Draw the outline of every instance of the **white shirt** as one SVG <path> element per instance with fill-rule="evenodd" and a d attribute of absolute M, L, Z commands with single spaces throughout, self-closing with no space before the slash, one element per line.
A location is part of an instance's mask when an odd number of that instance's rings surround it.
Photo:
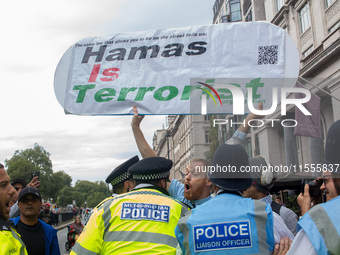
<path fill-rule="evenodd" d="M 281 238 L 287 237 L 291 240 L 295 239 L 294 238 L 294 236 L 292 233 L 288 228 L 281 217 L 277 213 L 273 212 L 274 231 L 274 235 L 275 243 L 280 243 Z"/>
<path fill-rule="evenodd" d="M 279 214 L 273 212 L 274 230 L 274 235 L 275 243 L 280 243 L 280 239 L 286 237 L 286 236 L 291 240 L 295 239 L 293 233 L 289 230 L 287 226 Z M 267 196 L 259 200 L 265 202 L 268 204 L 270 204 L 272 200 L 271 200 L 270 196 Z"/>
<path fill-rule="evenodd" d="M 316 251 L 315 250 L 306 233 L 301 229 L 297 234 L 294 239 L 288 252 L 287 255 L 294 255 L 298 254 L 309 255 L 317 255 Z"/>

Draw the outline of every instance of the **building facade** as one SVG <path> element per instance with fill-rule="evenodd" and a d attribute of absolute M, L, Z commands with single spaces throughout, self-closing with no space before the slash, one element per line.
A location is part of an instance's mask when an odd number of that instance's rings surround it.
<path fill-rule="evenodd" d="M 246 22 L 264 20 L 281 27 L 293 38 L 300 55 L 300 80 L 304 86 L 321 99 L 320 107 L 322 139 L 294 135 L 294 128 L 285 127 L 276 123 L 273 127 L 269 125 L 251 129 L 245 143 L 249 156 L 261 155 L 274 165 L 285 165 L 294 164 L 299 165 L 321 163 L 324 155 L 324 146 L 326 133 L 331 124 L 340 118 L 340 0 L 216 0 L 213 7 L 213 23 Z M 209 149 L 209 140 L 208 136 L 210 127 L 209 116 L 169 116 L 169 126 L 167 130 L 156 131 L 154 138 L 154 148 L 158 155 L 168 157 L 174 161 L 172 176 L 183 181 L 186 166 L 191 158 L 205 158 L 206 153 Z M 220 126 L 218 131 L 220 143 L 228 140 L 238 126 Z M 280 107 L 266 119 L 295 119 L 295 108 L 288 106 L 288 115 L 283 117 L 280 113 Z M 244 116 L 226 116 L 236 122 L 242 122 Z"/>
<path fill-rule="evenodd" d="M 173 162 L 173 167 L 171 173 L 171 177 L 184 182 L 185 170 L 190 161 L 195 158 L 206 158 L 206 154 L 210 147 L 209 139 L 210 121 L 211 116 L 207 115 L 170 115 L 168 118 L 168 125 L 167 129 L 157 130 L 154 135 L 153 142 L 154 151 L 160 156 L 171 159 Z"/>
<path fill-rule="evenodd" d="M 285 165 L 293 164 L 300 165 L 321 163 L 323 158 L 325 138 L 328 129 L 332 123 L 340 118 L 340 27 L 340 0 L 245 0 L 241 1 L 225 0 L 216 0 L 214 7 L 214 18 L 213 23 L 250 21 L 265 20 L 283 28 L 294 40 L 300 55 L 300 81 L 304 86 L 321 99 L 320 107 L 322 139 L 294 135 L 294 128 L 288 128 L 281 125 L 270 126 L 266 125 L 251 130 L 249 137 L 251 143 L 250 156 L 262 155 L 274 165 Z M 295 109 L 291 106 L 286 117 L 280 115 L 280 106 L 275 113 L 265 118 L 270 119 L 295 119 Z M 220 131 L 224 140 L 229 138 L 231 132 L 227 129 Z M 232 15 L 232 5 L 237 13 Z M 229 4 L 230 12 L 226 10 Z M 227 118 L 235 118 L 234 115 Z M 228 18 L 223 18 L 226 14 Z"/>

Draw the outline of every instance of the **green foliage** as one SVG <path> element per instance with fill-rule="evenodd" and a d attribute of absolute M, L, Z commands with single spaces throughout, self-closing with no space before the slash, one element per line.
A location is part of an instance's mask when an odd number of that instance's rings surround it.
<path fill-rule="evenodd" d="M 60 206 L 65 206 L 69 204 L 72 204 L 73 200 L 77 200 L 75 199 L 74 188 L 72 187 L 65 187 L 60 191 L 60 195 L 58 196 L 57 203 Z"/>
<path fill-rule="evenodd" d="M 50 159 L 50 154 L 41 146 L 36 143 L 33 148 L 28 149 L 15 152 L 11 159 L 4 161 L 7 167 L 7 171 L 11 179 L 20 178 L 24 178 L 28 184 L 31 179 L 31 172 L 35 171 L 40 173 L 40 191 L 44 199 L 46 199 L 50 197 L 51 192 L 50 188 L 51 188 L 50 178 L 53 172 L 52 167 L 52 162 Z"/>
<path fill-rule="evenodd" d="M 212 115 L 211 117 L 210 124 L 209 139 L 210 145 L 210 149 L 206 154 L 206 159 L 211 162 L 213 158 L 213 156 L 215 152 L 219 145 L 218 136 L 218 128 L 217 126 L 213 127 L 213 121 L 216 117 L 216 115 Z"/>
<path fill-rule="evenodd" d="M 68 189 L 62 189 L 58 198 L 57 203 L 62 206 L 64 206 L 68 204 L 72 204 L 73 200 L 75 200 L 78 207 L 85 206 L 85 200 L 88 207 L 94 207 L 107 197 L 111 195 L 108 187 L 106 183 L 102 181 L 91 182 L 86 180 L 78 180 L 75 184 L 75 186 Z"/>
<path fill-rule="evenodd" d="M 297 202 L 297 197 L 298 195 L 293 196 L 295 197 L 290 197 L 288 196 L 286 197 L 284 202 L 287 208 L 291 209 L 293 211 L 298 215 L 302 214 L 301 213 L 301 210 Z"/>
<path fill-rule="evenodd" d="M 86 202 L 87 200 L 87 205 L 88 207 L 92 207 L 92 208 L 96 206 L 107 197 L 104 193 L 99 192 L 95 192 L 93 193 L 88 196 Z"/>
<path fill-rule="evenodd" d="M 72 179 L 68 174 L 63 171 L 59 171 L 54 173 L 51 175 L 51 182 L 50 193 L 53 203 L 56 203 L 57 199 L 58 196 L 61 190 L 65 187 L 70 187 L 71 185 Z"/>
<path fill-rule="evenodd" d="M 111 195 L 108 187 L 106 183 L 102 181 L 93 182 L 81 180 L 77 181 L 74 187 L 71 187 L 72 177 L 63 171 L 53 172 L 52 166 L 52 162 L 50 158 L 50 153 L 46 151 L 43 147 L 35 143 L 34 146 L 35 147 L 15 152 L 11 159 L 5 160 L 5 163 L 8 174 L 12 180 L 18 178 L 24 178 L 28 184 L 31 179 L 31 172 L 40 172 L 40 191 L 44 200 L 52 199 L 52 202 L 61 206 L 65 206 L 72 203 L 75 200 L 78 207 L 81 206 L 85 206 L 85 200 L 88 206 L 94 207 L 105 198 Z"/>
<path fill-rule="evenodd" d="M 28 183 L 31 181 L 31 172 L 40 172 L 39 180 L 40 178 L 40 190 L 41 194 L 44 199 L 52 199 L 53 202 L 55 202 L 60 191 L 64 186 L 70 186 L 72 179 L 69 175 L 62 171 L 54 173 L 52 167 L 52 162 L 50 158 L 50 153 L 46 151 L 43 147 L 36 143 L 35 143 L 33 148 L 25 149 L 26 150 L 15 151 L 14 155 L 9 159 L 5 161 L 7 172 L 11 179 L 22 178 Z"/>

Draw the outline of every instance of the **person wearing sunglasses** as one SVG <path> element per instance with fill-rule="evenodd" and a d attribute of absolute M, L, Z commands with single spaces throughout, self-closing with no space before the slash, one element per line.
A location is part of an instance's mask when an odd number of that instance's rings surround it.
<path fill-rule="evenodd" d="M 320 191 L 325 195 L 326 199 L 325 203 L 321 203 L 312 207 L 311 206 L 312 199 L 309 192 L 310 187 L 307 183 L 304 188 L 304 193 L 301 193 L 298 198 L 298 202 L 302 212 L 305 212 L 303 216 L 298 223 L 297 227 L 299 231 L 294 240 L 288 253 L 286 254 L 302 254 L 306 255 L 315 254 L 340 254 L 340 168 L 340 120 L 338 120 L 330 127 L 327 136 L 325 150 L 325 160 L 323 166 L 323 170 L 322 177 L 315 180 L 321 182 Z"/>
<path fill-rule="evenodd" d="M 29 187 L 33 187 L 38 189 L 40 185 L 39 177 L 37 176 L 36 176 L 26 185 L 26 181 L 25 180 L 21 178 L 17 178 L 12 181 L 11 184 L 14 188 L 16 191 L 12 198 L 10 203 L 11 209 L 9 217 L 12 218 L 18 217 L 20 214 L 17 202 L 18 201 L 18 197 L 22 189 L 26 187 L 27 186 Z"/>

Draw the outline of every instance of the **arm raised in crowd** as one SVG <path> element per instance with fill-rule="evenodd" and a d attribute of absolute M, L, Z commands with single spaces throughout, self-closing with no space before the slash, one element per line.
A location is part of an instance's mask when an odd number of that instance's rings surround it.
<path fill-rule="evenodd" d="M 142 121 L 144 117 L 143 115 L 138 115 L 138 111 L 136 106 L 134 106 L 133 109 L 134 115 L 132 119 L 131 125 L 132 129 L 135 139 L 137 146 L 143 158 L 153 157 L 157 157 L 158 156 L 151 148 L 147 142 L 140 128 L 140 124 Z"/>
<path fill-rule="evenodd" d="M 239 126 L 238 131 L 240 131 L 247 134 L 249 132 L 250 128 L 249 124 L 247 123 L 251 120 L 257 119 L 261 119 L 265 116 L 261 115 L 257 115 L 253 113 L 249 113 L 246 118 L 245 121 L 245 125 L 240 125 L 240 128 Z M 262 110 L 263 108 L 263 104 L 261 101 L 258 106 L 258 110 Z"/>
<path fill-rule="evenodd" d="M 27 184 L 27 187 L 33 187 L 39 189 L 40 185 L 40 181 L 38 176 L 37 176 L 33 177 L 33 178 L 30 183 Z"/>

